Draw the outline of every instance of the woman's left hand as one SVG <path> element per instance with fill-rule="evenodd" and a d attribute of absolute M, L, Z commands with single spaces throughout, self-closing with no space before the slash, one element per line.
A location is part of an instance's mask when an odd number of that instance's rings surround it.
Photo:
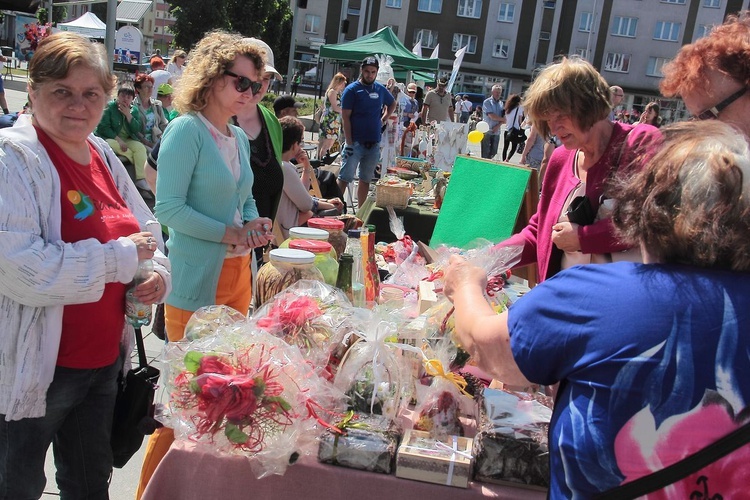
<path fill-rule="evenodd" d="M 556 223 L 552 228 L 552 242 L 561 250 L 567 252 L 581 251 L 580 241 L 578 235 L 579 224 L 567 222 Z"/>
<path fill-rule="evenodd" d="M 480 268 L 469 263 L 462 257 L 454 255 L 450 257 L 449 265 L 444 271 L 444 295 L 453 302 L 455 293 L 464 286 L 474 286 L 479 287 L 483 290 L 486 286 L 487 281 L 486 272 Z"/>
<path fill-rule="evenodd" d="M 165 284 L 160 274 L 156 272 L 153 272 L 150 278 L 136 286 L 134 296 L 141 302 L 148 305 L 156 303 L 160 301 L 164 293 L 165 288 Z"/>

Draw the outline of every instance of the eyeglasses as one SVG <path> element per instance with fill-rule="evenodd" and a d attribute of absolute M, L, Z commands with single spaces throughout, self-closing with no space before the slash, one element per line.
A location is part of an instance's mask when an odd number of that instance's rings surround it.
<path fill-rule="evenodd" d="M 747 92 L 747 88 L 743 87 L 716 105 L 696 115 L 695 119 L 699 120 L 718 119 L 719 113 L 741 97 Z"/>
<path fill-rule="evenodd" d="M 228 70 L 224 70 L 224 75 L 236 78 L 235 89 L 240 93 L 245 93 L 248 89 L 251 90 L 252 95 L 256 95 L 260 92 L 263 82 L 257 82 L 253 81 L 247 77 L 236 74 Z"/>
<path fill-rule="evenodd" d="M 410 90 L 406 93 L 413 94 L 417 93 L 416 92 L 416 90 Z"/>

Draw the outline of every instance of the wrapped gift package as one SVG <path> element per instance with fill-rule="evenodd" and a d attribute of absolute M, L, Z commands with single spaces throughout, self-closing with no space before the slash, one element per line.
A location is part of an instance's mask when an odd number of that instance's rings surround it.
<path fill-rule="evenodd" d="M 415 430 L 406 430 L 396 458 L 396 476 L 404 478 L 457 487 L 467 488 L 471 477 L 472 463 L 472 439 L 463 437 L 453 436 L 437 440 L 431 439 L 429 433 Z"/>
<path fill-rule="evenodd" d="M 511 483 L 516 486 L 523 486 L 549 488 L 549 467 L 548 434 L 549 424 L 552 413 L 551 409 L 540 402 L 545 400 L 532 394 L 511 392 L 493 389 L 484 389 L 478 401 L 477 433 L 474 439 L 475 473 L 475 480 L 494 483 Z"/>
<path fill-rule="evenodd" d="M 321 437 L 318 452 L 318 458 L 320 462 L 356 469 L 387 474 L 392 472 L 399 436 L 389 419 L 375 416 L 357 416 L 353 425 L 344 429 L 342 434 L 327 432 Z"/>

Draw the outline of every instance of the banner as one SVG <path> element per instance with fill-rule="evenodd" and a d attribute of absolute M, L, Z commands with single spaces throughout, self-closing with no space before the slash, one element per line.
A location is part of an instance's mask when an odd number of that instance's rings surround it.
<path fill-rule="evenodd" d="M 116 31 L 115 38 L 114 61 L 120 63 L 139 65 L 141 60 L 142 44 L 142 34 L 137 28 L 128 25 L 122 27 Z"/>
<path fill-rule="evenodd" d="M 433 50 L 432 55 L 431 53 L 430 59 L 435 59 L 439 58 L 439 43 L 438 43 Z"/>
<path fill-rule="evenodd" d="M 421 58 L 422 56 L 422 33 L 420 30 L 417 41 L 412 50 L 412 53 Z"/>
<path fill-rule="evenodd" d="M 462 62 L 464 56 L 467 50 L 468 46 L 464 46 L 455 53 L 455 58 L 452 71 L 446 90 L 450 93 L 457 77 L 458 71 Z"/>
<path fill-rule="evenodd" d="M 38 20 L 34 17 L 17 14 L 15 22 L 15 46 L 14 48 L 16 59 L 29 61 L 34 51 L 31 48 L 31 43 L 26 36 L 26 31 L 31 24 L 36 25 Z"/>

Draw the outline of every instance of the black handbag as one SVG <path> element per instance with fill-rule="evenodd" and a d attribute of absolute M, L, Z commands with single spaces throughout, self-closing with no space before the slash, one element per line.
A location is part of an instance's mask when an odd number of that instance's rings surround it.
<path fill-rule="evenodd" d="M 114 412 L 111 439 L 111 445 L 115 467 L 122 468 L 141 447 L 145 435 L 151 434 L 163 425 L 154 419 L 154 397 L 160 372 L 157 368 L 148 365 L 144 347 L 141 329 L 136 327 L 135 334 L 139 360 L 139 366 L 130 370 L 124 377 L 121 372 L 118 381 L 118 390 Z"/>
<path fill-rule="evenodd" d="M 592 224 L 595 220 L 596 214 L 593 210 L 591 203 L 588 197 L 584 195 L 573 198 L 565 214 L 567 217 L 569 222 L 584 226 Z"/>

